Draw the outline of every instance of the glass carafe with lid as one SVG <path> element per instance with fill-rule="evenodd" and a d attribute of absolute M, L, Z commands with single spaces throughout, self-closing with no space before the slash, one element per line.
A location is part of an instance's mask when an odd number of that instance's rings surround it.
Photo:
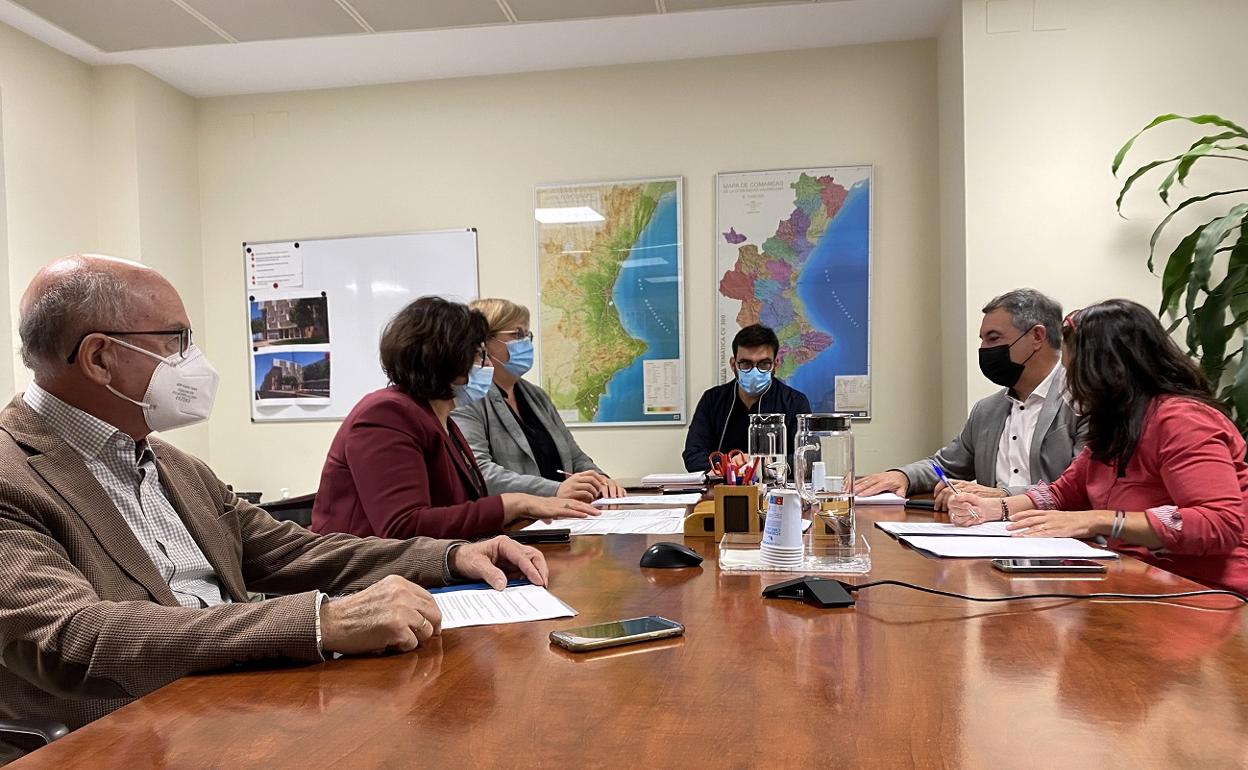
<path fill-rule="evenodd" d="M 769 488 L 784 486 L 787 480 L 787 434 L 784 414 L 750 414 L 749 419 L 748 442 L 748 452 L 751 462 L 756 462 L 759 468 L 760 476 L 759 480 Z"/>
<path fill-rule="evenodd" d="M 794 454 L 795 485 L 804 502 L 815 507 L 814 513 L 836 537 L 839 545 L 844 548 L 853 548 L 855 541 L 855 529 L 853 495 L 854 477 L 854 452 L 851 416 L 846 414 L 820 413 L 798 415 Z"/>

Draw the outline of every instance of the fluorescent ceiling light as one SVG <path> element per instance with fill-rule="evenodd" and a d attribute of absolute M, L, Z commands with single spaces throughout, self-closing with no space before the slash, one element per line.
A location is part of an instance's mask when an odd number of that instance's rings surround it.
<path fill-rule="evenodd" d="M 579 206 L 575 207 L 547 208 L 535 208 L 535 218 L 543 224 L 559 224 L 600 222 L 605 221 L 605 217 L 589 206 Z"/>

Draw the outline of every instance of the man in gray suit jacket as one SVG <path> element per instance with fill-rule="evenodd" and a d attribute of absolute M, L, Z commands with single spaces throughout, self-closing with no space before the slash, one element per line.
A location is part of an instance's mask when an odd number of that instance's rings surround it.
<path fill-rule="evenodd" d="M 961 432 L 945 447 L 930 457 L 894 469 L 860 478 L 854 486 L 858 495 L 894 492 L 903 496 L 936 491 L 936 510 L 945 510 L 953 492 L 939 482 L 932 464 L 939 464 L 947 477 L 964 482 L 956 484 L 958 490 L 992 498 L 1018 494 L 1034 483 L 1054 481 L 1069 465 L 1082 444 L 1079 421 L 1065 397 L 1065 372 L 1060 362 L 1062 312 L 1059 303 L 1032 289 L 1018 289 L 997 297 L 983 308 L 979 355 L 981 373 L 1004 389 L 977 402 Z"/>

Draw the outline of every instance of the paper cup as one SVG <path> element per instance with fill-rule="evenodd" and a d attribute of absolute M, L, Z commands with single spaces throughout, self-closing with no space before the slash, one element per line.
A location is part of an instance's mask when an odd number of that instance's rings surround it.
<path fill-rule="evenodd" d="M 777 549 L 777 556 L 780 552 L 803 553 L 801 506 L 797 491 L 790 489 L 772 490 L 768 495 L 768 508 L 762 541 L 762 548 L 766 550 Z"/>

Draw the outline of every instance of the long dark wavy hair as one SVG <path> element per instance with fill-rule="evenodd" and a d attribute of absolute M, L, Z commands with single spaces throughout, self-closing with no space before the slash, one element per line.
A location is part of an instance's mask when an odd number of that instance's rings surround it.
<path fill-rule="evenodd" d="M 1119 475 L 1124 474 L 1137 446 L 1150 405 L 1156 397 L 1166 395 L 1183 396 L 1205 403 L 1225 413 L 1225 407 L 1215 400 L 1206 377 L 1191 358 L 1185 355 L 1151 312 L 1139 303 L 1123 299 L 1111 299 L 1072 313 L 1063 324 L 1063 342 L 1067 355 L 1067 387 L 1088 427 L 1088 444 L 1094 459 L 1115 466 Z"/>
<path fill-rule="evenodd" d="M 467 374 L 477 359 L 477 353 L 484 344 L 489 331 L 488 323 L 481 313 L 465 305 L 433 296 L 426 296 L 415 300 L 397 313 L 384 330 L 380 344 L 380 357 L 383 368 L 391 382 L 408 395 L 420 401 L 453 399 L 453 381 Z"/>

